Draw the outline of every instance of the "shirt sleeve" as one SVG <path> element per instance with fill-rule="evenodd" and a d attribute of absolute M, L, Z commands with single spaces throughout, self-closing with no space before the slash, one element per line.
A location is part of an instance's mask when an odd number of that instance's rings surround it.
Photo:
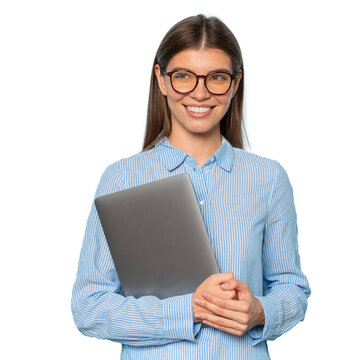
<path fill-rule="evenodd" d="M 307 304 L 307 300 L 311 292 L 307 279 L 301 270 L 297 236 L 298 232 L 297 219 L 293 196 L 293 191 L 285 169 L 275 160 L 277 171 L 271 196 L 269 202 L 269 210 L 264 229 L 263 250 L 262 257 L 264 289 L 264 296 L 256 296 L 263 306 L 265 315 L 265 325 L 256 327 L 248 331 L 253 340 L 253 345 L 266 340 L 273 340 L 289 330 L 299 322 L 304 320 Z"/>
<path fill-rule="evenodd" d="M 195 342 L 196 336 L 200 329 L 201 323 L 193 323 L 192 299 L 193 293 L 162 299 L 152 296 L 144 296 L 136 299 L 132 296 L 125 297 L 122 292 L 120 282 L 107 243 L 94 202 L 93 202 L 86 226 L 85 233 L 81 250 L 76 279 L 72 292 L 71 307 L 74 321 L 79 331 L 88 336 L 115 341 L 134 346 L 161 345 L 184 340 Z M 94 198 L 124 189 L 124 178 L 118 162 L 109 166 L 103 174 Z"/>

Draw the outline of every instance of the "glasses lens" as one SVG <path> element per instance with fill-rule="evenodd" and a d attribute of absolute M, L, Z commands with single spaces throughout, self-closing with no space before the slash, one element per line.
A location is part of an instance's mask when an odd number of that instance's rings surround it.
<path fill-rule="evenodd" d="M 229 74 L 220 72 L 218 73 L 209 74 L 207 78 L 206 79 L 206 84 L 209 91 L 215 94 L 222 94 L 228 91 L 229 88 L 231 83 L 231 77 Z"/>
<path fill-rule="evenodd" d="M 188 92 L 192 91 L 195 86 L 196 82 L 196 78 L 195 74 L 189 72 L 183 71 L 177 71 L 172 74 L 172 84 L 175 90 L 179 92 Z"/>

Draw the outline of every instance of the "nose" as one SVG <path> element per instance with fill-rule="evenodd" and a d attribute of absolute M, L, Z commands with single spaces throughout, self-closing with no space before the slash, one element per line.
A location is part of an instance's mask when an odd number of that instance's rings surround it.
<path fill-rule="evenodd" d="M 190 93 L 189 92 L 190 97 L 197 99 L 202 99 L 209 98 L 211 95 L 206 88 L 205 83 L 205 77 L 199 77 L 198 82 L 194 90 Z"/>

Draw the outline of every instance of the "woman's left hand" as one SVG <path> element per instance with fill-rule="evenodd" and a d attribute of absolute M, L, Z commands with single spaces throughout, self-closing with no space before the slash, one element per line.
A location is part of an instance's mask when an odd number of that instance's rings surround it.
<path fill-rule="evenodd" d="M 260 302 L 252 293 L 246 283 L 234 279 L 221 285 L 224 290 L 236 290 L 237 294 L 237 300 L 224 300 L 208 292 L 202 293 L 203 299 L 195 299 L 195 303 L 200 306 L 212 311 L 216 315 L 196 312 L 195 317 L 201 319 L 202 322 L 210 326 L 229 333 L 237 335 L 242 335 L 249 330 L 258 325 L 264 325 L 265 321 L 265 317 L 263 308 Z"/>

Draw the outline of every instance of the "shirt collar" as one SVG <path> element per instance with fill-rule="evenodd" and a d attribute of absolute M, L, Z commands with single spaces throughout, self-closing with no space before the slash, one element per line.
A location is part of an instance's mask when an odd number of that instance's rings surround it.
<path fill-rule="evenodd" d="M 158 141 L 155 145 L 155 149 L 160 159 L 168 170 L 171 171 L 181 164 L 185 160 L 186 156 L 191 156 L 175 147 L 169 142 L 168 137 L 165 136 Z M 230 172 L 233 164 L 234 155 L 234 151 L 232 146 L 222 134 L 222 143 L 220 147 L 213 155 L 220 167 L 229 172 Z"/>

